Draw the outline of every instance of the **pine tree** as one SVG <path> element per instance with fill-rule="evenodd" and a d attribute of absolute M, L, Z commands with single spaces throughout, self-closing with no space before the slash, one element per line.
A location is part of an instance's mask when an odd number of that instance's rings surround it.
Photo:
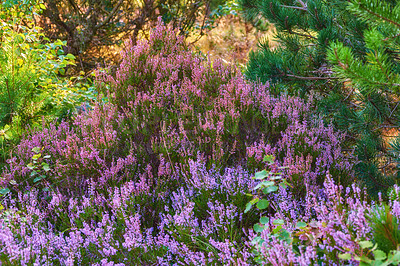
<path fill-rule="evenodd" d="M 259 49 L 251 54 L 246 73 L 249 79 L 272 82 L 279 93 L 300 93 L 304 96 L 311 92 L 318 96 L 318 111 L 327 121 L 331 121 L 338 129 L 345 130 L 348 134 L 347 148 L 349 155 L 354 157 L 357 177 L 362 185 L 366 185 L 371 195 L 375 195 L 380 191 L 386 191 L 400 176 L 397 169 L 400 164 L 400 138 L 397 137 L 400 126 L 400 109 L 399 105 L 400 83 L 399 71 L 400 3 L 396 1 L 361 0 L 339 1 L 289 1 L 277 0 L 273 1 L 261 0 L 256 1 L 242 0 L 241 3 L 245 17 L 251 21 L 258 17 L 262 17 L 274 24 L 278 32 L 275 37 L 280 44 L 274 50 L 265 43 L 261 44 Z"/>

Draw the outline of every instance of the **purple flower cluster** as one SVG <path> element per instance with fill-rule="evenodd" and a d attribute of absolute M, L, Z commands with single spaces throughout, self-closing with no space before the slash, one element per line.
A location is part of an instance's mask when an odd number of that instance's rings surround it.
<path fill-rule="evenodd" d="M 0 214 L 0 251 L 5 261 L 19 262 L 23 265 L 38 264 L 48 265 L 59 264 L 65 265 L 88 264 L 112 262 L 122 265 L 149 263 L 156 263 L 161 265 L 180 262 L 186 264 L 203 265 L 208 263 L 221 264 L 247 264 L 252 256 L 248 245 L 246 219 L 242 213 L 247 197 L 242 193 L 250 190 L 255 184 L 250 174 L 242 169 L 227 169 L 224 174 L 206 170 L 203 162 L 190 162 L 193 173 L 187 177 L 195 179 L 199 172 L 207 174 L 208 184 L 195 181 L 191 184 L 183 184 L 177 191 L 172 191 L 168 197 L 150 189 L 139 182 L 129 181 L 120 186 L 103 193 L 93 187 L 89 188 L 83 197 L 70 197 L 55 191 L 43 196 L 37 189 L 32 189 L 27 193 L 19 193 L 17 197 L 7 199 L 3 204 L 6 210 Z M 149 226 L 149 216 L 159 221 L 156 226 Z M 149 214 L 157 203 L 163 207 L 155 213 Z M 238 201 L 243 203 L 235 205 Z"/>

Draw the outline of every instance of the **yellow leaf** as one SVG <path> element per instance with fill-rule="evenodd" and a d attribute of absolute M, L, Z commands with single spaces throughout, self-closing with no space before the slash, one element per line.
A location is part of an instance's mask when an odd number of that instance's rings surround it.
<path fill-rule="evenodd" d="M 17 64 L 18 66 L 22 66 L 24 62 L 21 58 L 18 58 L 17 60 Z"/>

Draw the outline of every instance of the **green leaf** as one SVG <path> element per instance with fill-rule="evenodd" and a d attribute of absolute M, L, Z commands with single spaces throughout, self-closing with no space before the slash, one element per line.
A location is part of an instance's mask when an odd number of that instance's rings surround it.
<path fill-rule="evenodd" d="M 358 242 L 361 248 L 363 249 L 367 248 L 371 248 L 373 245 L 374 244 L 370 241 L 361 241 L 359 242 Z"/>
<path fill-rule="evenodd" d="M 264 195 L 265 194 L 268 194 L 274 192 L 278 190 L 278 187 L 276 186 L 271 186 L 266 188 L 263 190 Z"/>
<path fill-rule="evenodd" d="M 264 225 L 268 224 L 269 222 L 269 218 L 267 217 L 261 217 L 260 219 L 260 223 Z"/>
<path fill-rule="evenodd" d="M 269 181 L 265 180 L 267 181 L 263 181 L 260 183 L 254 188 L 252 189 L 255 190 L 256 190 L 262 187 L 266 187 L 271 186 L 275 184 L 273 181 Z"/>
<path fill-rule="evenodd" d="M 77 58 L 75 56 L 71 54 L 68 54 L 64 57 L 67 59 L 74 60 Z"/>
<path fill-rule="evenodd" d="M 304 222 L 297 222 L 296 225 L 297 228 L 303 228 L 307 226 L 308 225 Z"/>
<path fill-rule="evenodd" d="M 273 224 L 276 225 L 283 225 L 284 224 L 284 220 L 280 219 L 277 219 L 273 221 Z"/>
<path fill-rule="evenodd" d="M 36 183 L 43 179 L 42 177 L 44 176 L 39 176 L 37 177 L 32 181 L 35 183 Z"/>
<path fill-rule="evenodd" d="M 259 201 L 256 206 L 257 206 L 257 208 L 261 210 L 266 209 L 269 205 L 269 201 L 265 199 L 263 199 Z"/>
<path fill-rule="evenodd" d="M 0 190 L 0 194 L 4 196 L 10 192 L 10 189 L 8 188 L 4 188 Z"/>
<path fill-rule="evenodd" d="M 386 253 L 380 250 L 374 250 L 373 252 L 375 260 L 379 260 L 381 261 L 386 259 L 387 258 Z"/>
<path fill-rule="evenodd" d="M 338 258 L 339 257 L 341 259 L 346 260 L 350 260 L 352 257 L 350 253 L 345 253 L 343 254 L 339 254 Z"/>
<path fill-rule="evenodd" d="M 30 163 L 27 165 L 27 169 L 28 168 L 32 170 L 36 168 L 36 166 L 34 164 Z"/>
<path fill-rule="evenodd" d="M 42 157 L 45 159 L 51 158 L 51 155 L 46 155 Z"/>
<path fill-rule="evenodd" d="M 269 178 L 272 180 L 278 180 L 282 179 L 282 175 L 278 174 L 279 175 L 275 175 Z"/>
<path fill-rule="evenodd" d="M 32 148 L 32 151 L 35 153 L 39 153 L 40 152 L 40 148 L 39 147 L 36 147 Z"/>
<path fill-rule="evenodd" d="M 48 164 L 47 164 L 43 166 L 43 170 L 46 172 L 50 171 L 50 168 Z"/>
<path fill-rule="evenodd" d="M 373 261 L 364 255 L 360 258 L 360 261 L 364 262 L 369 263 L 368 265 L 370 265 L 370 263 Z"/>
<path fill-rule="evenodd" d="M 393 253 L 393 255 L 392 259 L 394 263 L 400 263 L 400 251 L 396 251 L 398 250 L 394 251 L 392 251 Z"/>
<path fill-rule="evenodd" d="M 257 224 L 254 225 L 253 228 L 255 232 L 260 233 L 264 230 L 264 227 L 257 223 Z"/>
<path fill-rule="evenodd" d="M 250 202 L 246 204 L 246 209 L 245 207 L 244 213 L 246 213 L 251 209 L 253 204 L 251 204 Z"/>
<path fill-rule="evenodd" d="M 269 173 L 265 170 L 263 170 L 261 171 L 256 173 L 254 178 L 259 180 L 262 179 L 263 179 L 268 176 Z"/>
<path fill-rule="evenodd" d="M 275 234 L 279 233 L 281 231 L 282 227 L 282 225 L 280 225 L 278 226 L 272 230 L 272 233 Z"/>
<path fill-rule="evenodd" d="M 270 164 L 274 163 L 274 159 L 275 159 L 273 155 L 266 155 L 265 157 L 264 155 L 263 162 L 266 162 Z"/>
<path fill-rule="evenodd" d="M 260 200 L 257 196 L 256 198 L 254 198 L 249 202 L 254 205 L 255 204 Z"/>

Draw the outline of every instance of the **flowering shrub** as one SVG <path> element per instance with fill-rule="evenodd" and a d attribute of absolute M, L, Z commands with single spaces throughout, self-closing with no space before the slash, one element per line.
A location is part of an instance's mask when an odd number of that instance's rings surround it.
<path fill-rule="evenodd" d="M 310 116 L 312 106 L 299 98 L 286 96 L 274 97 L 268 93 L 268 85 L 253 84 L 246 82 L 240 72 L 219 62 L 205 62 L 186 47 L 183 39 L 160 23 L 152 33 L 149 41 L 144 41 L 135 46 L 127 42 L 127 49 L 123 54 L 123 60 L 115 76 L 104 75 L 102 81 L 106 85 L 104 92 L 123 115 L 126 127 L 120 138 L 134 142 L 131 146 L 138 158 L 146 159 L 143 165 L 149 163 L 153 170 L 160 169 L 161 160 L 167 161 L 171 172 L 175 166 L 182 169 L 188 162 L 200 156 L 204 157 L 209 167 L 213 165 L 220 168 L 237 165 L 246 165 L 248 169 L 258 169 L 263 167 L 261 158 L 267 154 L 274 154 L 282 165 L 291 167 L 287 173 L 300 191 L 304 191 L 304 183 L 311 185 L 322 185 L 327 170 L 331 168 L 331 172 L 335 179 L 340 176 L 344 183 L 351 181 L 351 166 L 344 157 L 340 145 L 343 136 L 321 123 L 315 125 Z M 163 175 L 163 172 L 154 171 L 154 175 Z"/>
<path fill-rule="evenodd" d="M 274 202 L 282 207 L 265 210 L 275 216 L 300 217 L 313 212 L 303 202 L 311 199 L 310 192 L 322 189 L 327 171 L 343 185 L 352 180 L 351 166 L 341 151 L 341 135 L 322 123 L 316 123 L 311 117 L 312 105 L 296 97 L 283 96 L 274 97 L 268 93 L 268 85 L 247 83 L 237 70 L 217 62 L 205 62 L 191 52 L 177 35 L 160 22 L 148 40 L 134 46 L 129 43 L 115 77 L 102 73 L 99 84 L 109 101 L 105 104 L 98 103 L 93 109 L 77 115 L 71 123 L 63 122 L 25 136 L 3 174 L 0 184 L 8 192 L 0 218 L 0 261 L 25 264 L 99 264 L 143 264 L 244 265 L 253 263 L 252 228 L 259 218 L 254 209 L 244 214 L 251 190 L 256 184 L 250 173 L 266 166 L 261 158 L 270 154 L 276 158 L 270 166 L 270 171 L 276 171 L 285 166 L 283 176 L 292 187 L 281 191 Z"/>

